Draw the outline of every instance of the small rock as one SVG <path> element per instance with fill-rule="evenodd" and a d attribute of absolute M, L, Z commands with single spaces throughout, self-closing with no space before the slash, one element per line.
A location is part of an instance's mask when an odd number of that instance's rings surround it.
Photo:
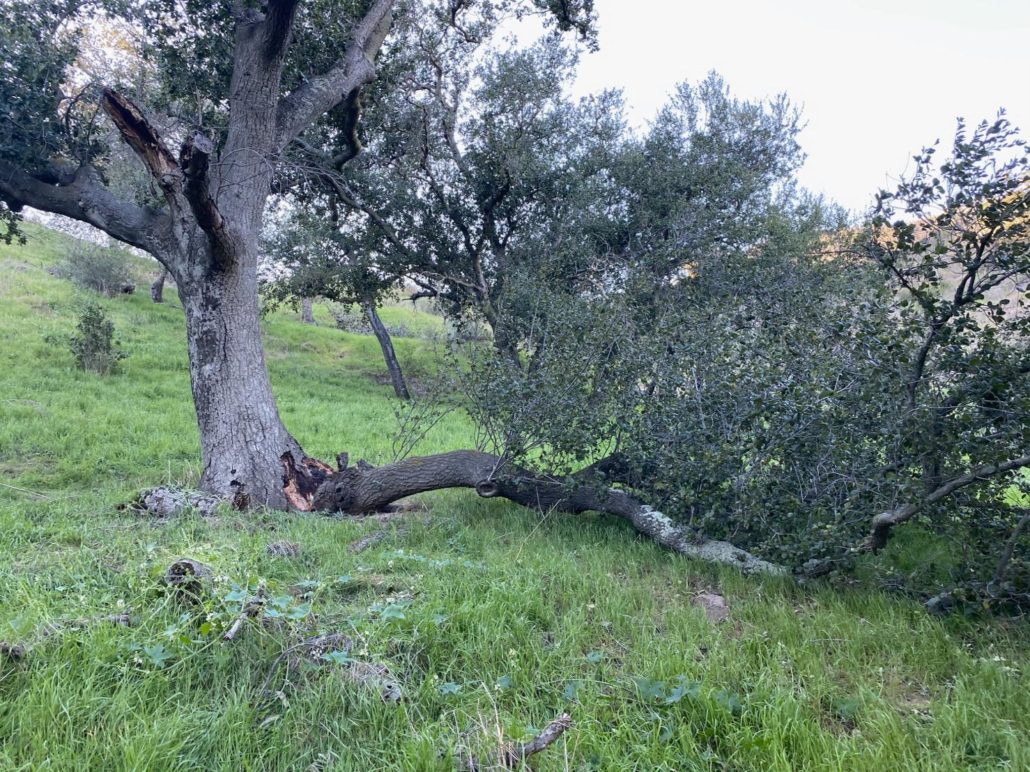
<path fill-rule="evenodd" d="M 375 690 L 384 702 L 390 704 L 395 704 L 401 701 L 403 697 L 400 685 L 392 676 L 388 668 L 381 664 L 355 661 L 343 672 L 344 677 L 356 684 Z"/>
<path fill-rule="evenodd" d="M 213 573 L 209 567 L 199 562 L 189 558 L 180 558 L 171 564 L 164 574 L 163 579 L 165 584 L 175 590 L 180 597 L 191 602 L 197 601 L 204 592 L 204 585 L 211 580 Z"/>
<path fill-rule="evenodd" d="M 299 546 L 295 543 L 284 540 L 269 543 L 266 548 L 267 554 L 274 557 L 294 557 L 298 555 L 300 550 Z"/>
<path fill-rule="evenodd" d="M 191 492 L 165 487 L 158 487 L 142 491 L 136 500 L 131 506 L 140 513 L 149 515 L 158 519 L 165 519 L 180 515 L 184 510 L 193 509 L 202 516 L 211 517 L 222 500 L 217 497 L 197 492 Z"/>
<path fill-rule="evenodd" d="M 723 596 L 713 593 L 703 592 L 694 596 L 691 603 L 702 608 L 708 621 L 714 623 L 718 623 L 723 621 L 728 618 L 729 614 L 728 607 Z"/>

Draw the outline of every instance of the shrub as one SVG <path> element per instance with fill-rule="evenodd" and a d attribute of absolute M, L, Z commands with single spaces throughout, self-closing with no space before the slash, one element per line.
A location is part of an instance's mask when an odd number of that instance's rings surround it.
<path fill-rule="evenodd" d="M 92 245 L 83 245 L 66 256 L 58 266 L 55 272 L 58 276 L 69 280 L 78 286 L 100 293 L 109 297 L 133 292 L 135 288 L 132 270 L 124 255 L 117 251 Z"/>
<path fill-rule="evenodd" d="M 80 314 L 75 333 L 70 337 L 69 346 L 80 369 L 103 375 L 111 374 L 116 368 L 118 362 L 127 356 L 119 347 L 119 343 L 114 336 L 114 324 L 106 315 L 102 307 L 98 303 L 90 301 L 84 308 Z"/>
<path fill-rule="evenodd" d="M 372 335 L 373 331 L 369 322 L 365 315 L 360 311 L 351 306 L 335 305 L 330 307 L 330 312 L 334 319 L 337 328 L 348 333 L 364 335 Z M 417 336 L 407 325 L 384 325 L 390 337 L 412 338 Z"/>

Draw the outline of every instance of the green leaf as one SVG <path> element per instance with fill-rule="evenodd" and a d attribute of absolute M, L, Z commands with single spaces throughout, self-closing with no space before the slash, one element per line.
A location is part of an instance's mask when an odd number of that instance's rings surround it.
<path fill-rule="evenodd" d="M 676 686 L 672 688 L 664 698 L 663 702 L 666 704 L 674 704 L 680 701 L 684 697 L 688 697 L 695 700 L 700 694 L 701 683 L 687 680 L 684 676 L 679 676 L 677 680 Z"/>
<path fill-rule="evenodd" d="M 736 694 L 723 690 L 715 692 L 712 696 L 716 703 L 728 710 L 735 716 L 740 714 L 743 710 L 743 706 L 740 700 Z"/>
<path fill-rule="evenodd" d="M 570 680 L 563 689 L 562 696 L 566 701 L 571 701 L 575 700 L 580 686 L 580 682 L 576 680 Z"/>
<path fill-rule="evenodd" d="M 438 689 L 441 694 L 446 695 L 457 695 L 461 690 L 461 685 L 453 682 L 446 682 L 439 685 Z"/>
<path fill-rule="evenodd" d="M 634 681 L 638 694 L 642 699 L 649 700 L 655 700 L 663 698 L 665 695 L 666 686 L 665 682 L 650 679 L 641 677 L 637 677 Z"/>
<path fill-rule="evenodd" d="M 396 603 L 392 603 L 383 608 L 380 615 L 381 619 L 388 621 L 402 620 L 406 618 L 403 609 L 408 604 L 401 602 Z"/>
<path fill-rule="evenodd" d="M 351 660 L 347 653 L 343 651 L 331 651 L 323 654 L 321 658 L 329 662 L 339 665 L 343 665 L 349 663 Z"/>
<path fill-rule="evenodd" d="M 166 662 L 174 656 L 172 652 L 167 649 L 163 644 L 155 644 L 150 646 L 144 646 L 142 650 L 154 666 L 159 668 L 163 667 Z"/>

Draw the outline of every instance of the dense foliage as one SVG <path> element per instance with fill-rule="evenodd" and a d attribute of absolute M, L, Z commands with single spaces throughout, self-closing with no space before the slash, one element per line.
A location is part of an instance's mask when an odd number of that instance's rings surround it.
<path fill-rule="evenodd" d="M 552 281 L 542 257 L 538 277 L 523 275 L 517 288 L 523 307 L 520 363 L 477 351 L 470 386 L 474 414 L 503 453 L 558 472 L 601 457 L 618 460 L 619 480 L 676 518 L 782 562 L 816 572 L 852 568 L 859 554 L 883 548 L 894 526 L 916 518 L 936 559 L 890 581 L 926 588 L 958 584 L 989 604 L 1026 606 L 1026 481 L 1015 471 L 1027 465 L 1030 404 L 1026 284 L 1029 274 L 1027 151 L 1003 118 L 968 132 L 961 126 L 948 160 L 936 166 L 932 150 L 919 155 L 915 173 L 893 194 L 881 194 L 879 208 L 865 230 L 832 228 L 825 207 L 791 190 L 788 143 L 769 143 L 770 175 L 749 177 L 770 134 L 747 122 L 751 106 L 732 106 L 709 82 L 707 93 L 685 91 L 687 121 L 677 136 L 685 162 L 666 152 L 661 166 L 643 160 L 661 121 L 639 150 L 639 187 L 626 183 L 630 203 L 638 196 L 651 222 L 637 220 L 627 205 L 625 248 L 593 263 L 606 280 L 572 293 Z M 878 512 L 884 520 L 868 534 Z"/>

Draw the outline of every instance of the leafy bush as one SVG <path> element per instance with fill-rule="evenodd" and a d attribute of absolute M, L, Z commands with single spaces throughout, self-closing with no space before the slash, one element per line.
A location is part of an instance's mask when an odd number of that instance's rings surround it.
<path fill-rule="evenodd" d="M 80 369 L 104 375 L 114 372 L 118 362 L 127 356 L 119 347 L 119 343 L 114 336 L 114 324 L 106 315 L 102 307 L 98 303 L 90 301 L 80 314 L 75 333 L 69 339 L 70 348 Z"/>
<path fill-rule="evenodd" d="M 365 315 L 361 311 L 350 306 L 334 305 L 329 309 L 338 329 L 354 334 L 367 335 L 373 334 L 371 326 Z M 384 325 L 387 331 L 391 337 L 401 337 L 405 338 L 416 337 L 415 333 L 405 325 Z"/>
<path fill-rule="evenodd" d="M 121 294 L 130 293 L 134 290 L 134 277 L 130 266 L 124 255 L 116 250 L 90 245 L 85 245 L 66 256 L 58 266 L 55 272 L 58 276 L 69 280 L 78 286 L 111 297 Z"/>

